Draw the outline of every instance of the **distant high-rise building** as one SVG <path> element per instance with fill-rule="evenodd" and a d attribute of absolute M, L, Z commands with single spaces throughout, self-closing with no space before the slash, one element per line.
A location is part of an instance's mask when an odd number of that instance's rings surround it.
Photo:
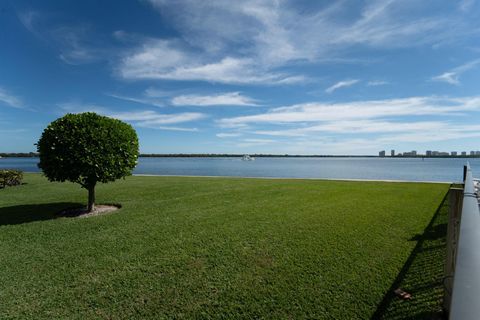
<path fill-rule="evenodd" d="M 432 151 L 431 150 L 427 150 L 426 152 L 426 156 L 429 157 L 433 156 L 432 155 Z"/>
<path fill-rule="evenodd" d="M 475 151 L 470 151 L 470 156 L 474 156 L 475 155 Z"/>
<path fill-rule="evenodd" d="M 476 156 L 480 156 L 480 151 L 476 151 L 475 154 Z"/>
<path fill-rule="evenodd" d="M 457 156 L 457 152 L 456 151 L 452 151 L 451 154 L 451 156 Z"/>
<path fill-rule="evenodd" d="M 385 153 L 386 155 L 385 150 L 383 150 L 379 152 L 379 157 L 385 157 Z"/>
<path fill-rule="evenodd" d="M 461 154 L 461 156 L 466 156 L 467 154 L 467 152 L 466 151 L 462 151 Z"/>
<path fill-rule="evenodd" d="M 416 150 L 412 150 L 411 153 L 412 156 L 417 156 L 417 151 Z"/>
<path fill-rule="evenodd" d="M 395 151 L 393 148 L 391 151 L 391 157 L 394 157 L 395 155 Z"/>

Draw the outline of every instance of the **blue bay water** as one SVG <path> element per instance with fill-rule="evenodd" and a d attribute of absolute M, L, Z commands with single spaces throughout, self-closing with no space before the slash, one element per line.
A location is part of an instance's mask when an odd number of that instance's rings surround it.
<path fill-rule="evenodd" d="M 419 158 L 271 158 L 258 158 L 254 161 L 243 161 L 239 158 L 226 158 L 222 157 L 212 158 L 161 158 L 140 158 L 138 166 L 134 169 L 134 174 L 171 175 L 202 176 L 268 177 L 287 178 L 359 179 L 390 180 L 427 181 L 438 181 L 453 182 L 462 180 L 463 166 L 469 160 L 475 177 L 480 177 L 480 159 L 440 158 L 427 158 L 423 160 Z M 28 172 L 39 172 L 37 166 L 38 158 L 1 158 L 0 163 L 0 169 L 9 168 L 19 169 Z"/>

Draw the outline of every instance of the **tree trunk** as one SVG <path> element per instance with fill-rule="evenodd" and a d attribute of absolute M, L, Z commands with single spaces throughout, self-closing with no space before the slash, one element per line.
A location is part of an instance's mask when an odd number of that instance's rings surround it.
<path fill-rule="evenodd" d="M 87 208 L 88 212 L 91 212 L 95 210 L 95 184 L 93 185 L 88 187 L 88 206 Z"/>

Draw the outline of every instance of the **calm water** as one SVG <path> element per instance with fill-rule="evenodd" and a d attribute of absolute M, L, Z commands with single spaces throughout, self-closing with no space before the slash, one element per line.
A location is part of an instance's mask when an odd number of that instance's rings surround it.
<path fill-rule="evenodd" d="M 258 158 L 254 161 L 243 161 L 239 158 L 140 158 L 138 166 L 134 171 L 135 174 L 180 175 L 207 176 L 230 176 L 263 177 L 319 178 L 346 179 L 410 180 L 421 181 L 458 181 L 462 180 L 463 165 L 469 160 L 475 177 L 480 177 L 480 159 L 457 159 L 453 158 L 437 159 L 423 159 L 379 158 Z M 12 168 L 19 169 L 29 172 L 38 172 L 37 163 L 39 158 L 1 158 L 0 163 L 0 168 Z"/>

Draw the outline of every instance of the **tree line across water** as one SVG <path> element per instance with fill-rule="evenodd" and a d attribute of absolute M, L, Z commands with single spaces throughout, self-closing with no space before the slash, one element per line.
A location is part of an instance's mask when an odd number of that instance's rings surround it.
<path fill-rule="evenodd" d="M 193 157 L 206 157 L 204 158 L 213 157 L 243 157 L 244 154 L 219 154 L 215 153 L 203 154 L 176 153 L 172 154 L 155 154 L 150 153 L 146 154 L 140 154 L 139 157 L 147 157 L 145 158 L 154 157 L 186 157 L 184 158 Z M 299 157 L 308 157 L 312 158 L 319 157 L 338 157 L 342 158 L 359 157 L 378 157 L 373 155 L 302 155 L 280 154 L 249 154 L 250 156 L 255 157 L 266 157 L 264 158 L 273 157 L 277 158 L 280 157 L 290 157 L 294 158 Z M 35 152 L 31 152 L 27 153 L 0 153 L 0 157 L 39 157 L 39 153 Z"/>
<path fill-rule="evenodd" d="M 321 158 L 378 158 L 378 155 L 306 155 L 278 154 L 249 154 L 250 156 L 258 158 Z M 140 154 L 139 157 L 152 158 L 158 157 L 159 158 L 177 157 L 190 158 L 205 158 L 224 157 L 231 158 L 244 156 L 244 154 L 218 154 L 214 153 L 204 154 L 191 154 L 185 153 L 163 154 L 147 153 L 149 154 Z M 440 156 L 432 156 L 418 155 L 416 156 L 395 156 L 395 158 L 480 158 L 478 155 L 472 156 L 474 155 Z M 35 152 L 31 152 L 27 153 L 0 153 L 0 157 L 39 157 L 39 153 Z M 384 158 L 390 158 L 389 156 Z"/>

